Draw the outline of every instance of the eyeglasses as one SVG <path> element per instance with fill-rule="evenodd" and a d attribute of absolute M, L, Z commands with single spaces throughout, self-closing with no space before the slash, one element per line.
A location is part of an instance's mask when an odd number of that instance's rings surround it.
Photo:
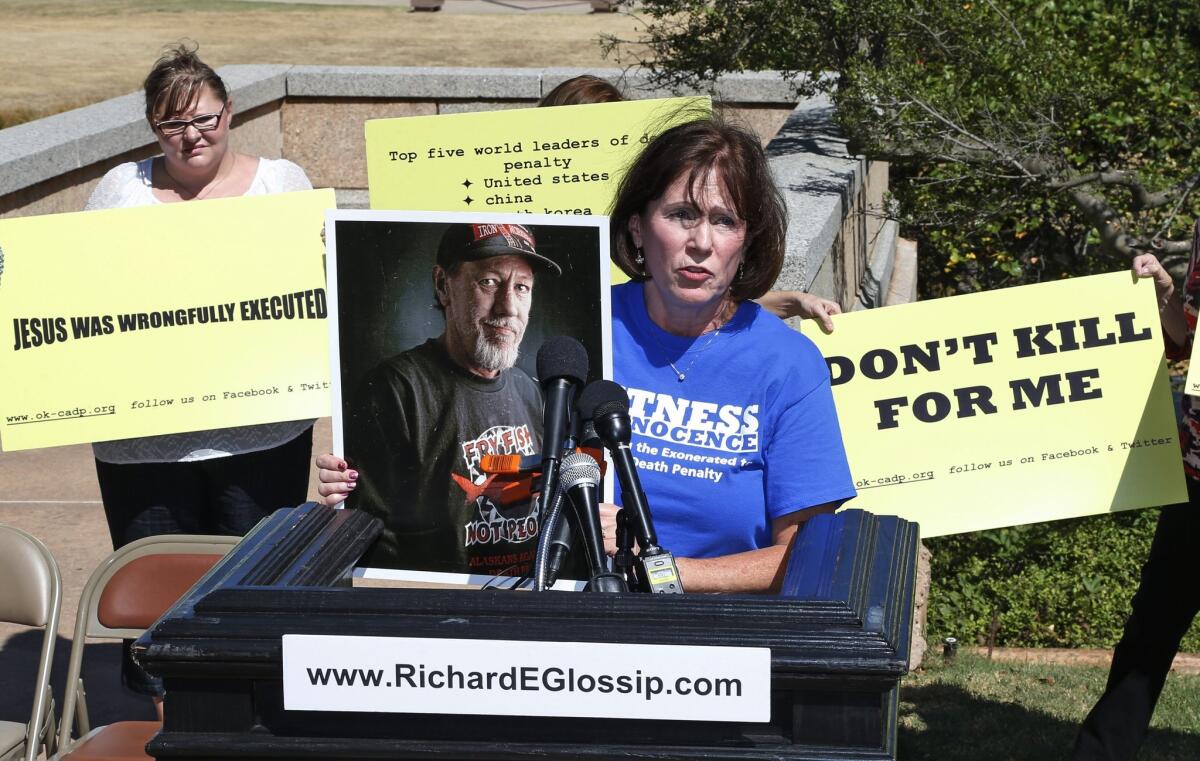
<path fill-rule="evenodd" d="M 215 129 L 219 124 L 224 111 L 224 106 L 219 112 L 199 115 L 191 119 L 173 119 L 157 122 L 155 126 L 163 135 L 172 136 L 182 133 L 190 126 L 201 132 L 206 132 Z"/>

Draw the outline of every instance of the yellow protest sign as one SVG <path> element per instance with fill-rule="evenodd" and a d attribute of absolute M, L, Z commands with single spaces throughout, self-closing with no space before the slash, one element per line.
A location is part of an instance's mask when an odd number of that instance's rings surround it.
<path fill-rule="evenodd" d="M 323 416 L 330 413 L 326 310 L 321 232 L 325 210 L 336 206 L 331 189 L 282 194 L 1 220 L 0 323 L 12 330 L 4 347 L 0 391 L 0 436 L 6 451 Z"/>
<path fill-rule="evenodd" d="M 547 214 L 606 214 L 622 173 L 651 138 L 671 126 L 712 110 L 709 98 L 676 98 L 574 106 L 369 120 L 365 127 L 370 208 L 431 211 L 520 212 Z"/>
<path fill-rule="evenodd" d="M 1115 273 L 922 302 L 838 316 L 831 336 L 806 322 L 803 331 L 819 345 L 829 365 L 843 436 L 859 495 L 851 505 L 880 514 L 895 514 L 919 522 L 926 537 L 1179 502 L 1187 498 L 1152 282 L 1134 282 L 1129 273 Z"/>

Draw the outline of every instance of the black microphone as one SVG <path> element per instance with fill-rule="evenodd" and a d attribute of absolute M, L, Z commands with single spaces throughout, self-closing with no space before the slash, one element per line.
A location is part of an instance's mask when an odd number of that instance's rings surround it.
<path fill-rule="evenodd" d="M 605 557 L 602 530 L 600 524 L 598 490 L 601 474 L 598 463 L 587 453 L 573 453 L 563 458 L 559 489 L 561 494 L 565 494 L 571 502 L 586 547 L 591 576 L 585 591 L 606 592 L 621 592 L 628 591 L 622 576 L 608 571 Z"/>
<path fill-rule="evenodd" d="M 536 360 L 537 375 L 544 394 L 542 443 L 542 455 L 543 467 L 548 460 L 557 461 L 561 458 L 564 440 L 567 434 L 573 395 L 576 388 L 584 384 L 588 372 L 589 360 L 585 347 L 576 339 L 566 336 L 555 336 L 546 341 L 539 350 Z M 546 491 L 553 493 L 553 484 L 546 484 Z"/>
<path fill-rule="evenodd" d="M 643 552 L 660 549 L 630 447 L 631 431 L 628 396 L 626 390 L 617 383 L 601 379 L 588 384 L 581 394 L 578 403 L 578 409 L 581 415 L 591 419 L 596 433 L 612 456 L 622 492 L 623 508 L 631 510 L 633 531 Z"/>
<path fill-rule="evenodd" d="M 536 360 L 536 367 L 544 398 L 541 462 L 540 512 L 544 517 L 557 490 L 559 465 L 567 435 L 572 403 L 576 388 L 584 384 L 589 369 L 589 359 L 585 347 L 576 339 L 566 336 L 553 336 L 541 345 Z M 552 537 L 543 537 L 539 542 L 548 541 L 552 546 L 548 557 L 546 579 L 552 585 L 572 544 L 571 527 L 569 521 L 559 519 Z"/>
<path fill-rule="evenodd" d="M 625 521 L 637 540 L 640 551 L 633 564 L 638 585 L 645 591 L 653 593 L 682 593 L 683 589 L 673 555 L 658 545 L 658 540 L 630 446 L 632 429 L 630 420 L 628 394 L 622 386 L 607 380 L 597 380 L 588 385 L 579 396 L 578 407 L 580 414 L 591 418 L 596 433 L 610 453 L 621 486 L 622 502 L 621 518 Z"/>

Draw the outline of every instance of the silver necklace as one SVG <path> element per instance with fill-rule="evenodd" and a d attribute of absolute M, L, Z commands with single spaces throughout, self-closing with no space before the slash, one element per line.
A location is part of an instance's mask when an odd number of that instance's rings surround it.
<path fill-rule="evenodd" d="M 669 353 L 659 340 L 651 333 L 654 340 L 663 354 L 668 364 L 675 373 L 679 382 L 684 382 L 688 374 L 693 368 L 701 353 L 709 348 L 720 333 L 721 326 L 719 326 L 709 333 L 709 337 L 702 347 L 694 350 L 692 358 L 686 367 L 686 370 L 682 370 L 673 362 L 668 357 Z"/>

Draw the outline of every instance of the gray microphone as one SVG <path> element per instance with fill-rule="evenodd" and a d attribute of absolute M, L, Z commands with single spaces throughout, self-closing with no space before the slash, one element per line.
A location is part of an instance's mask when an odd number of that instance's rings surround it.
<path fill-rule="evenodd" d="M 573 453 L 563 457 L 559 474 L 559 496 L 565 495 L 570 501 L 574 510 L 579 528 L 584 538 L 591 577 L 586 587 L 587 591 L 608 592 L 623 592 L 628 590 L 620 575 L 608 571 L 599 516 L 598 488 L 601 476 L 600 468 L 595 459 L 585 453 Z"/>

